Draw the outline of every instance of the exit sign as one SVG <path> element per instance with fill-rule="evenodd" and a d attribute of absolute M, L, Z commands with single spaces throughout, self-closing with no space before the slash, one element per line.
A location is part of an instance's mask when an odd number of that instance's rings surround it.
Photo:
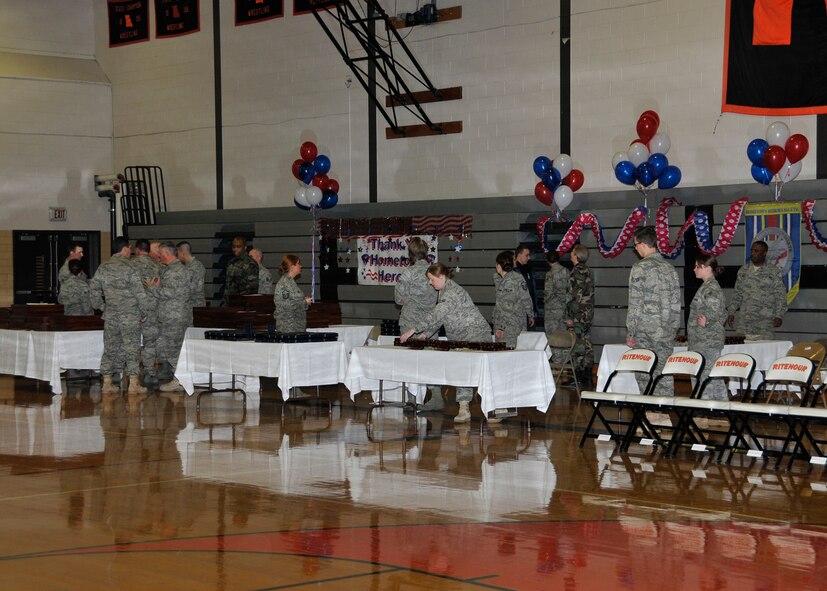
<path fill-rule="evenodd" d="M 68 217 L 67 208 L 63 207 L 49 207 L 49 220 L 57 222 L 67 221 Z"/>

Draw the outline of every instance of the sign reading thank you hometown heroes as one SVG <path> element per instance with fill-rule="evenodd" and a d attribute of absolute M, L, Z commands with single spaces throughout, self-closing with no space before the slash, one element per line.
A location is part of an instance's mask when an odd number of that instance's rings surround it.
<path fill-rule="evenodd" d="M 235 23 L 237 26 L 255 23 L 271 19 L 278 18 L 283 16 L 283 0 L 235 0 Z"/>
<path fill-rule="evenodd" d="M 155 0 L 156 38 L 166 38 L 189 34 L 200 31 L 199 0 Z"/>
<path fill-rule="evenodd" d="M 409 266 L 408 249 L 408 244 L 412 236 L 365 236 L 357 239 L 358 268 L 358 285 L 396 285 L 402 271 Z M 437 262 L 438 252 L 438 238 L 432 234 L 419 236 L 428 246 L 428 254 L 426 258 L 429 265 Z"/>
<path fill-rule="evenodd" d="M 149 40 L 148 6 L 150 0 L 108 0 L 107 5 L 109 29 L 109 46 L 113 47 L 142 42 Z"/>

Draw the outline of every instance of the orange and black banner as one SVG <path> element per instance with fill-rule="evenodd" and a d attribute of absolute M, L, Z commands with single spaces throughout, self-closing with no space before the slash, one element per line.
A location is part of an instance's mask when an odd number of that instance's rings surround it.
<path fill-rule="evenodd" d="M 149 40 L 148 7 L 149 0 L 108 0 L 107 4 L 109 28 L 109 47 L 115 47 Z"/>
<path fill-rule="evenodd" d="M 250 24 L 276 18 L 283 16 L 283 0 L 235 0 L 235 22 L 236 26 Z"/>
<path fill-rule="evenodd" d="M 189 34 L 200 31 L 199 0 L 155 0 L 156 38 L 166 38 Z"/>
<path fill-rule="evenodd" d="M 314 8 L 321 9 L 335 6 L 343 2 L 340 0 L 294 0 L 293 7 L 293 14 L 303 14 L 311 12 Z"/>
<path fill-rule="evenodd" d="M 776 116 L 818 114 L 827 113 L 827 0 L 727 0 L 722 111 L 747 114 Z"/>

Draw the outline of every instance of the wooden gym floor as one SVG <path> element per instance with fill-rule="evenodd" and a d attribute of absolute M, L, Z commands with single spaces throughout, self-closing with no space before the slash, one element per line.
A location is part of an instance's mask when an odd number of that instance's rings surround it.
<path fill-rule="evenodd" d="M 576 393 L 561 387 L 546 416 L 532 410 L 520 417 L 481 427 L 478 406 L 471 426 L 454 426 L 450 414 L 410 418 L 394 407 L 375 411 L 368 425 L 366 398 L 351 402 L 344 388 L 322 388 L 322 395 L 334 401 L 332 416 L 313 406 L 289 405 L 284 416 L 273 383 L 266 381 L 258 410 L 222 395 L 204 396 L 198 409 L 193 397 L 101 398 L 99 381 L 70 380 L 62 397 L 52 397 L 42 383 L 0 375 L 0 497 L 4 534 L 0 540 L 0 579 L 3 589 L 29 589 L 411 590 L 516 589 L 520 590 L 827 589 L 827 483 L 822 468 L 797 464 L 791 472 L 776 471 L 754 459 L 738 456 L 729 467 L 687 450 L 672 460 L 639 445 L 620 455 L 612 443 L 590 441 L 577 447 L 589 409 L 577 409 Z"/>

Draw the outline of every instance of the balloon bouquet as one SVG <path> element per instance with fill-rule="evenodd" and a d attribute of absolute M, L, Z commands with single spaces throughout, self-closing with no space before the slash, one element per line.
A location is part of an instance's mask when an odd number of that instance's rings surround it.
<path fill-rule="evenodd" d="M 636 127 L 638 138 L 633 141 L 626 152 L 618 152 L 613 156 L 612 165 L 617 180 L 626 185 L 634 186 L 644 195 L 644 207 L 649 191 L 657 180 L 657 189 L 669 190 L 677 186 L 683 177 L 678 166 L 670 165 L 666 156 L 671 146 L 670 138 L 664 131 L 659 131 L 660 117 L 655 111 L 647 110 L 640 115 Z"/>
<path fill-rule="evenodd" d="M 319 154 L 317 147 L 313 142 L 307 141 L 302 144 L 300 148 L 301 158 L 294 161 L 292 165 L 292 174 L 303 184 L 295 191 L 294 202 L 296 206 L 303 210 L 309 210 L 316 207 L 323 209 L 329 209 L 335 206 L 338 201 L 339 184 L 335 179 L 329 178 L 327 174 L 331 167 L 331 162 L 328 156 Z"/>
<path fill-rule="evenodd" d="M 781 199 L 781 189 L 783 185 L 797 178 L 802 168 L 802 161 L 809 149 L 809 142 L 803 134 L 795 134 L 791 135 L 788 126 L 784 122 L 776 121 L 769 125 L 766 132 L 766 139 L 757 138 L 751 141 L 747 148 L 747 156 L 752 163 L 751 172 L 753 179 L 766 186 L 774 181 L 774 197 L 776 201 Z"/>
<path fill-rule="evenodd" d="M 583 186 L 585 178 L 581 170 L 573 168 L 572 158 L 566 154 L 560 154 L 553 160 L 545 156 L 539 156 L 534 160 L 533 169 L 536 175 L 541 179 L 535 187 L 535 196 L 540 202 L 549 207 L 556 205 L 556 220 L 561 220 L 561 212 L 572 203 L 575 192 Z"/>

